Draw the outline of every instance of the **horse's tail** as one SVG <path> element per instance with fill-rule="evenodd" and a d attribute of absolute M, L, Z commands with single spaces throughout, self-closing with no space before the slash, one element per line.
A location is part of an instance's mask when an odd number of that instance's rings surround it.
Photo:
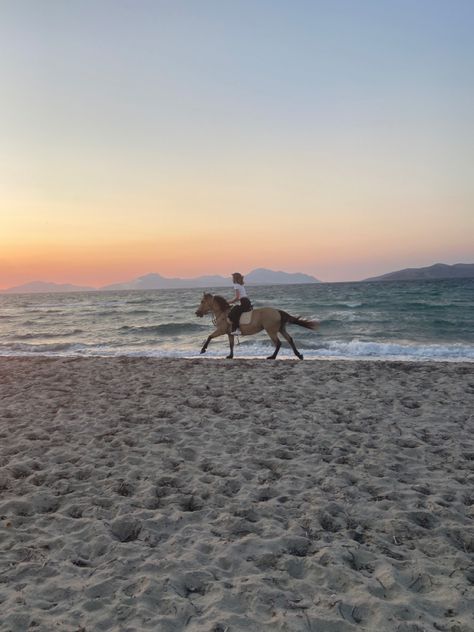
<path fill-rule="evenodd" d="M 281 324 L 280 329 L 283 329 L 286 324 L 295 324 L 308 329 L 312 330 L 316 330 L 319 326 L 319 322 L 314 320 L 310 320 L 298 317 L 293 316 L 282 310 L 278 310 L 280 314 L 281 318 Z"/>

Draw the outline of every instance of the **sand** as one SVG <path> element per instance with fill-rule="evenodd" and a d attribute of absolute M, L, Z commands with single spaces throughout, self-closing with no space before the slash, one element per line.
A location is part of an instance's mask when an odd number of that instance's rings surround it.
<path fill-rule="evenodd" d="M 170 360 L 115 358 L 76 359 L 2 358 L 0 368 L 0 630 L 13 632 L 186 631 L 418 632 L 425 631 L 473 632 L 474 628 L 474 365 L 353 362 Z"/>

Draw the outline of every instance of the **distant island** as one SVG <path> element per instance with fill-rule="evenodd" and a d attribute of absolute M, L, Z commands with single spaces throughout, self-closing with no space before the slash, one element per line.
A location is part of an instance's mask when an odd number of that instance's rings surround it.
<path fill-rule="evenodd" d="M 419 268 L 409 268 L 389 273 L 379 276 L 364 279 L 364 281 L 387 281 L 391 280 L 395 281 L 406 280 L 440 280 L 474 278 L 474 264 L 458 264 L 450 265 L 438 263 L 431 266 Z"/>
<path fill-rule="evenodd" d="M 96 288 L 87 286 L 81 286 L 70 284 L 60 284 L 49 282 L 35 281 L 3 290 L 0 290 L 0 292 L 7 293 L 50 293 L 55 292 L 60 293 L 73 292 L 96 291 Z"/>
<path fill-rule="evenodd" d="M 127 282 L 111 284 L 98 288 L 68 284 L 61 284 L 39 281 L 32 282 L 2 290 L 3 293 L 40 293 L 63 292 L 108 291 L 133 290 L 202 288 L 222 287 L 227 286 L 231 283 L 230 276 L 211 275 L 192 278 L 168 278 L 156 273 L 151 273 Z M 246 284 L 251 285 L 307 284 L 322 282 L 312 276 L 301 273 L 290 273 L 260 268 L 251 271 L 245 277 Z"/>

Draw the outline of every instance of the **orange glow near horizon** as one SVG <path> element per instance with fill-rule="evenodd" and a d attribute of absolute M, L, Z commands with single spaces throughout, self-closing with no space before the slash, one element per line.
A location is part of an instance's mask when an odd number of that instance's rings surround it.
<path fill-rule="evenodd" d="M 221 274 L 226 276 L 237 269 L 245 273 L 256 267 L 263 267 L 291 272 L 306 272 L 326 281 L 354 280 L 412 265 L 429 265 L 439 260 L 454 263 L 458 261 L 459 235 L 453 235 L 450 244 L 445 233 L 442 257 L 437 255 L 441 245 L 439 238 L 421 239 L 420 230 L 400 239 L 398 248 L 394 248 L 394 232 L 389 230 L 383 239 L 379 229 L 367 230 L 365 226 L 349 221 L 344 230 L 339 222 L 307 222 L 306 227 L 288 225 L 267 228 L 260 225 L 236 231 L 228 227 L 221 232 L 196 226 L 179 234 L 179 229 L 168 235 L 159 232 L 155 237 L 127 240 L 124 235 L 120 241 L 102 233 L 95 233 L 87 239 L 74 231 L 56 232 L 53 239 L 51 235 L 30 235 L 22 240 L 9 239 L 3 243 L 0 259 L 0 285 L 2 289 L 36 280 L 98 287 L 111 283 L 128 281 L 150 272 L 156 272 L 168 277 L 193 277 L 205 274 Z M 469 244 L 465 238 L 465 252 L 469 253 Z"/>
<path fill-rule="evenodd" d="M 264 182 L 244 190 L 235 190 L 231 183 L 221 181 L 207 184 L 192 182 L 185 193 L 176 185 L 164 191 L 143 191 L 132 200 L 119 187 L 105 200 L 89 193 L 84 200 L 64 199 L 54 190 L 35 195 L 11 190 L 0 206 L 0 289 L 36 280 L 98 287 L 111 283 L 128 281 L 150 272 L 156 272 L 168 277 L 192 277 L 208 274 L 228 275 L 237 269 L 245 273 L 257 267 L 312 274 L 323 281 L 355 280 L 405 267 L 429 265 L 438 261 L 449 263 L 468 262 L 471 245 L 465 225 L 472 222 L 467 208 L 459 210 L 465 222 L 451 222 L 446 209 L 453 202 L 435 194 L 408 201 L 376 191 L 370 193 L 355 186 L 337 192 L 334 181 L 312 183 L 309 177 L 302 181 L 297 184 L 272 185 Z"/>

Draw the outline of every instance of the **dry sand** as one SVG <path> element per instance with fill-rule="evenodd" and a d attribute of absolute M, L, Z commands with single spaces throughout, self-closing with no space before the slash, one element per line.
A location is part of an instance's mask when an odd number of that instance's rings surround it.
<path fill-rule="evenodd" d="M 468 632 L 474 631 L 474 432 L 474 365 L 349 362 L 293 362 L 126 359 L 1 359 L 0 363 L 0 627 L 1 631 L 212 631 L 415 632 L 436 630 Z"/>

